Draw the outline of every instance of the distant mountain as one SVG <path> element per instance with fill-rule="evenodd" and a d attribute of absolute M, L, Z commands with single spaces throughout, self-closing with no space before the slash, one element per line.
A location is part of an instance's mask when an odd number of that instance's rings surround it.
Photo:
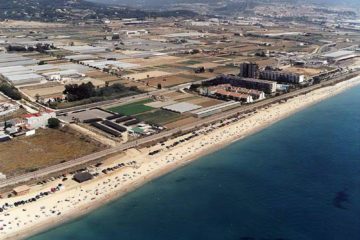
<path fill-rule="evenodd" d="M 86 0 L 93 2 L 100 2 L 108 4 L 118 4 L 132 6 L 138 6 L 157 7 L 159 6 L 166 7 L 166 5 L 181 4 L 187 4 L 185 3 L 191 4 L 200 3 L 212 5 L 228 5 L 232 6 L 237 3 L 245 3 L 249 4 L 254 3 L 254 4 L 259 3 L 268 3 L 283 2 L 303 4 L 304 3 L 324 4 L 339 5 L 343 5 L 345 6 L 350 4 L 353 5 L 360 5 L 360 0 Z"/>
<path fill-rule="evenodd" d="M 111 6 L 106 5 L 97 0 L 97 3 L 83 0 L 4 0 L 0 0 L 0 19 L 11 19 L 51 21 L 68 20 L 91 19 L 114 18 L 130 18 L 135 17 L 140 18 L 144 18 L 150 15 L 154 17 L 161 16 L 167 17 L 172 16 L 196 16 L 196 14 L 190 11 L 185 10 L 179 11 L 170 11 L 160 12 L 152 11 L 152 12 L 129 7 Z"/>

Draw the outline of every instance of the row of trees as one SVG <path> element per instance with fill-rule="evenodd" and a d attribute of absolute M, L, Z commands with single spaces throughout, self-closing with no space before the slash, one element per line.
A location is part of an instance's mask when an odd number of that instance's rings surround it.
<path fill-rule="evenodd" d="M 115 94 L 123 93 L 128 91 L 132 91 L 135 92 L 139 91 L 137 87 L 132 87 L 128 88 L 122 85 L 123 84 L 116 83 L 110 86 L 107 84 L 103 87 L 97 88 L 90 82 L 86 83 L 78 84 L 71 84 L 65 85 L 65 89 L 63 92 L 66 96 L 68 101 L 70 102 L 77 101 L 94 97 L 104 97 L 111 96 Z"/>
<path fill-rule="evenodd" d="M 38 43 L 34 46 L 30 46 L 14 45 L 8 45 L 6 48 L 8 52 L 15 51 L 19 51 L 23 52 L 24 51 L 31 52 L 36 51 L 40 52 L 44 52 L 48 50 L 55 49 L 55 47 L 53 44 L 43 43 Z"/>
<path fill-rule="evenodd" d="M 0 86 L 0 91 L 6 95 L 14 100 L 21 100 L 22 98 L 21 93 L 14 87 L 7 83 L 1 83 Z"/>

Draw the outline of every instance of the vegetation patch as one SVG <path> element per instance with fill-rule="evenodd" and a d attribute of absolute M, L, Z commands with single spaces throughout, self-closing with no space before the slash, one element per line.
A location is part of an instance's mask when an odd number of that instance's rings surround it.
<path fill-rule="evenodd" d="M 78 133 L 66 127 L 59 129 L 37 129 L 35 136 L 23 136 L 15 138 L 13 140 L 6 142 L 0 144 L 0 171 L 9 176 L 35 171 L 42 168 L 77 158 L 104 149 L 104 145 Z"/>
<path fill-rule="evenodd" d="M 160 109 L 158 110 L 147 113 L 145 113 L 135 116 L 139 119 L 146 122 L 154 124 L 163 125 L 180 119 L 181 118 L 182 118 L 181 114 L 176 113 Z"/>
<path fill-rule="evenodd" d="M 144 100 L 128 104 L 110 108 L 106 110 L 108 110 L 116 113 L 120 113 L 126 115 L 134 115 L 150 111 L 154 109 L 154 108 L 144 105 L 147 103 L 153 102 L 153 100 L 151 99 L 148 99 Z"/>

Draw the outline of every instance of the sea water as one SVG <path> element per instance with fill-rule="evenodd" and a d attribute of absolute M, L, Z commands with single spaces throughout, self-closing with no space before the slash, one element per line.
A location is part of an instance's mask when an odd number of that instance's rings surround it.
<path fill-rule="evenodd" d="M 137 190 L 87 215 L 31 238 L 31 240 L 108 240 L 112 239 L 127 240 L 296 240 L 322 239 L 331 240 L 360 240 L 360 87 L 356 87 L 339 95 L 308 108 L 256 134 L 209 155 L 149 183 Z"/>

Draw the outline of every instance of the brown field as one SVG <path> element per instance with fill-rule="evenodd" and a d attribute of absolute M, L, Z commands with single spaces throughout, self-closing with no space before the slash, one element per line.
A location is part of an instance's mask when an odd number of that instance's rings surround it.
<path fill-rule="evenodd" d="M 166 64 L 173 63 L 181 61 L 184 61 L 184 59 L 179 57 L 171 56 L 157 56 L 159 57 L 154 57 L 146 59 L 141 59 L 137 58 L 125 59 L 121 61 L 124 62 L 136 64 L 140 65 L 142 67 L 157 66 Z"/>
<path fill-rule="evenodd" d="M 165 125 L 166 128 L 170 129 L 180 127 L 186 124 L 193 123 L 194 123 L 199 120 L 200 119 L 198 119 L 194 117 L 189 117 L 187 118 L 186 118 L 173 122 L 170 123 Z"/>
<path fill-rule="evenodd" d="M 214 68 L 218 67 L 220 64 L 211 62 L 205 62 L 207 63 L 202 63 L 191 65 L 188 67 L 196 68 L 200 67 L 204 67 L 205 69 Z"/>
<path fill-rule="evenodd" d="M 49 83 L 33 86 L 29 86 L 21 88 L 22 91 L 26 94 L 32 97 L 34 97 L 38 94 L 42 97 L 54 97 L 61 96 L 63 91 L 64 91 L 64 85 L 61 84 L 56 82 L 47 82 Z M 101 80 L 87 77 L 81 80 L 68 81 L 66 84 L 77 84 L 86 83 L 90 81 L 91 82 L 96 86 L 104 86 L 105 82 Z"/>
<path fill-rule="evenodd" d="M 260 67 L 264 67 L 269 66 L 277 65 L 277 60 L 272 58 L 268 58 L 270 59 L 260 59 L 255 61 Z"/>
<path fill-rule="evenodd" d="M 62 93 L 64 90 L 64 86 L 58 83 L 48 83 L 44 84 L 35 86 L 30 86 L 22 88 L 21 89 L 24 93 L 32 97 L 35 97 L 37 94 L 43 97 L 57 96 L 62 95 Z"/>
<path fill-rule="evenodd" d="M 145 72 L 136 73 L 125 75 L 124 74 L 123 78 L 135 80 L 139 80 L 152 78 L 156 78 L 161 77 L 165 78 L 170 75 L 173 74 L 168 72 L 162 71 L 147 71 Z"/>
<path fill-rule="evenodd" d="M 7 142 L 0 144 L 0 168 L 2 172 L 9 176 L 28 172 L 73 159 L 98 151 L 105 147 L 101 144 L 93 141 L 86 137 L 82 136 L 76 132 L 67 128 L 60 129 L 62 130 L 46 129 L 39 129 L 34 136 L 27 137 L 25 136 L 19 137 Z"/>
<path fill-rule="evenodd" d="M 99 71 L 89 71 L 85 74 L 90 78 L 97 79 L 102 81 L 105 82 L 105 81 L 110 82 L 116 81 L 120 79 L 119 77 L 112 75 Z"/>
<path fill-rule="evenodd" d="M 301 68 L 293 67 L 290 67 L 283 69 L 288 72 L 291 72 L 304 75 L 307 76 L 311 76 L 319 74 L 321 71 L 321 69 L 311 68 Z"/>
<path fill-rule="evenodd" d="M 130 87 L 134 86 L 139 87 L 137 88 L 143 91 L 147 91 L 145 92 L 149 91 L 154 90 L 155 87 L 147 86 L 144 84 L 139 82 L 128 80 L 122 80 L 118 82 L 122 84 L 126 87 Z"/>
<path fill-rule="evenodd" d="M 188 93 L 174 92 L 170 92 L 172 93 L 164 94 L 165 99 L 166 98 L 168 98 L 175 101 L 184 101 L 182 100 L 195 97 L 197 97 L 193 95 Z"/>
<path fill-rule="evenodd" d="M 0 95 L 0 103 L 5 102 L 7 102 L 10 101 L 1 94 Z"/>
<path fill-rule="evenodd" d="M 155 87 L 156 86 L 160 83 L 163 87 L 169 87 L 185 83 L 192 82 L 192 80 L 188 78 L 181 77 L 176 75 L 172 75 L 174 76 L 168 76 L 153 78 L 148 80 L 149 84 L 150 85 Z"/>
<path fill-rule="evenodd" d="M 204 97 L 200 97 L 196 98 L 192 100 L 188 101 L 188 102 L 193 104 L 202 106 L 203 107 L 208 107 L 213 106 L 218 104 L 223 103 L 223 101 L 215 99 L 208 98 Z"/>

